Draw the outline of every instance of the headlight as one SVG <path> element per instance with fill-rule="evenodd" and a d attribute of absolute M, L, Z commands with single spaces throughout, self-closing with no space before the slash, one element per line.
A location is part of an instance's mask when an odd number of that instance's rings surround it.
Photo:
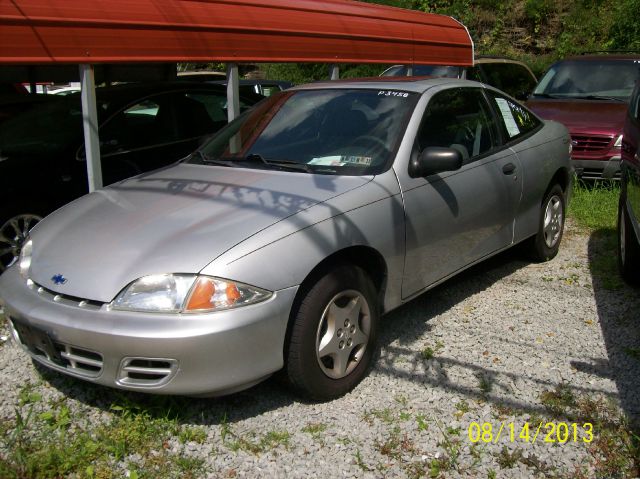
<path fill-rule="evenodd" d="M 19 271 L 21 275 L 24 279 L 28 279 L 28 276 L 31 263 L 32 255 L 32 240 L 29 240 L 24 243 L 21 250 L 18 262 L 19 262 Z"/>
<path fill-rule="evenodd" d="M 614 148 L 621 148 L 622 144 L 623 136 L 622 134 L 620 135 L 619 135 L 614 144 Z"/>
<path fill-rule="evenodd" d="M 193 313 L 209 312 L 229 309 L 259 302 L 264 300 L 271 296 L 271 292 L 244 284 L 224 279 L 198 275 L 164 274 L 143 277 L 133 282 L 122 291 L 111 304 L 114 309 L 142 311 L 146 312 Z"/>

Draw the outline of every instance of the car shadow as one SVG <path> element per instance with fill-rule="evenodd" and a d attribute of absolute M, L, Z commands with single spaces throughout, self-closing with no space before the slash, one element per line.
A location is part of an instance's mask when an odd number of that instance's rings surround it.
<path fill-rule="evenodd" d="M 640 290 L 632 287 L 623 282 L 617 270 L 616 244 L 617 238 L 615 229 L 598 229 L 591 234 L 588 245 L 588 256 L 599 323 L 601 328 L 608 360 L 572 364 L 575 368 L 597 376 L 612 379 L 617 386 L 619 403 L 634 430 L 640 429 L 640 326 Z"/>

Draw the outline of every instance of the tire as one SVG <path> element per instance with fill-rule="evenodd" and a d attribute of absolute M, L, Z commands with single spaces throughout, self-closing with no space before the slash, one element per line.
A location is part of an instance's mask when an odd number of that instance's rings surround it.
<path fill-rule="evenodd" d="M 364 378 L 371 364 L 376 341 L 378 319 L 379 315 L 375 289 L 371 280 L 363 270 L 354 266 L 340 265 L 327 272 L 306 292 L 293 314 L 288 346 L 285 356 L 285 377 L 293 390 L 307 400 L 324 401 L 339 397 L 350 391 Z"/>
<path fill-rule="evenodd" d="M 626 208 L 626 199 L 621 196 L 619 201 L 618 210 L 617 235 L 617 253 L 619 271 L 624 280 L 630 284 L 635 285 L 640 284 L 640 245 L 636 236 Z"/>
<path fill-rule="evenodd" d="M 20 252 L 29 232 L 43 217 L 34 212 L 26 212 L 31 210 L 25 207 L 25 212 L 9 214 L 0 216 L 0 274 L 18 259 Z"/>
<path fill-rule="evenodd" d="M 565 216 L 566 202 L 563 190 L 557 183 L 547 191 L 541 204 L 541 208 L 538 231 L 535 235 L 525 242 L 525 247 L 530 258 L 535 262 L 544 262 L 553 259 L 558 253 L 563 233 Z"/>

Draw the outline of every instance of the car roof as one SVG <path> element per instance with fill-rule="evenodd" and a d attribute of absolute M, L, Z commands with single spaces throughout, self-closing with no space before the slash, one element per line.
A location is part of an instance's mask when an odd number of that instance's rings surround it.
<path fill-rule="evenodd" d="M 422 93 L 431 88 L 444 85 L 452 86 L 467 86 L 486 87 L 482 84 L 474 81 L 450 78 L 430 77 L 374 77 L 370 78 L 363 78 L 325 81 L 312 83 L 295 87 L 289 90 L 335 89 L 343 89 L 347 88 L 360 89 L 399 90 L 418 93 Z"/>
<path fill-rule="evenodd" d="M 599 61 L 603 60 L 636 61 L 640 59 L 640 53 L 635 54 L 627 53 L 602 53 L 598 54 L 594 53 L 595 54 L 587 54 L 572 56 L 563 59 L 558 62 L 565 61 Z"/>

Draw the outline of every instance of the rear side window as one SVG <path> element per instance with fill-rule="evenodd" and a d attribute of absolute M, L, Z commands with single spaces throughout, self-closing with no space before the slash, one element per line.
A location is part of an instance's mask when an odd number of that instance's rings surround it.
<path fill-rule="evenodd" d="M 527 109 L 519 103 L 512 100 L 493 91 L 487 91 L 500 120 L 499 123 L 507 140 L 508 141 L 522 137 L 536 130 L 542 123 Z"/>
<path fill-rule="evenodd" d="M 483 72 L 487 83 L 505 92 L 514 97 L 523 97 L 529 94 L 536 85 L 536 80 L 524 66 L 514 63 L 484 63 L 479 65 Z"/>

